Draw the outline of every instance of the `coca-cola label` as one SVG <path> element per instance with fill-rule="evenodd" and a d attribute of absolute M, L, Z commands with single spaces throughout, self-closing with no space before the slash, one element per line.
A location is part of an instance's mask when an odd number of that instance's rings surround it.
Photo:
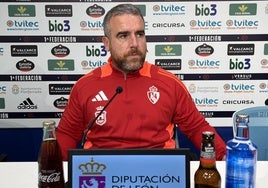
<path fill-rule="evenodd" d="M 48 174 L 39 172 L 39 181 L 41 182 L 48 183 L 52 183 L 59 182 L 60 180 L 61 173 L 59 172 L 52 173 Z"/>

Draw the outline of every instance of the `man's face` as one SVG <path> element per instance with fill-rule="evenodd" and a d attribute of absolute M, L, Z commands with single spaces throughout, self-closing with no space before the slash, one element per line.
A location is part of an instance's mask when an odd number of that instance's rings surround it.
<path fill-rule="evenodd" d="M 129 73 L 140 69 L 144 62 L 146 56 L 147 48 L 145 35 L 144 28 L 144 23 L 141 17 L 129 14 L 126 14 L 118 16 L 112 17 L 110 21 L 110 34 L 109 38 L 105 37 L 103 39 L 104 44 L 107 50 L 110 51 L 112 58 L 112 62 L 115 67 L 125 73 Z"/>

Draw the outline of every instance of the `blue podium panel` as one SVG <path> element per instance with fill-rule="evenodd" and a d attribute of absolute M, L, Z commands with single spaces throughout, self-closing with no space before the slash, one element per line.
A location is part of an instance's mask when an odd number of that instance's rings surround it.
<path fill-rule="evenodd" d="M 113 188 L 136 188 L 141 187 L 164 188 L 190 188 L 190 172 L 189 149 L 118 149 L 114 150 L 110 149 L 90 150 L 75 149 L 69 151 L 68 176 L 68 184 L 69 188 L 74 188 L 95 187 L 102 188 L 106 187 Z"/>

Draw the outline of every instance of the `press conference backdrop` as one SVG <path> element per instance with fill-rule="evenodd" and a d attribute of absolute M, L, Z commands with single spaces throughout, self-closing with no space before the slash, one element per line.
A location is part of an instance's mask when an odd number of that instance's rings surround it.
<path fill-rule="evenodd" d="M 268 1 L 133 1 L 134 4 L 140 8 L 145 18 L 148 47 L 147 60 L 173 73 L 184 82 L 199 110 L 213 126 L 231 126 L 231 116 L 234 111 L 241 108 L 264 104 L 268 97 L 268 23 Z M 37 0 L 21 1 L 7 1 L 1 1 L 0 40 L 0 61 L 1 65 L 0 74 L 0 128 L 32 128 L 41 127 L 44 120 L 49 119 L 59 120 L 67 103 L 70 91 L 75 81 L 88 72 L 107 63 L 108 53 L 100 40 L 103 33 L 103 18 L 106 12 L 114 5 L 128 1 L 105 0 L 41 1 Z"/>

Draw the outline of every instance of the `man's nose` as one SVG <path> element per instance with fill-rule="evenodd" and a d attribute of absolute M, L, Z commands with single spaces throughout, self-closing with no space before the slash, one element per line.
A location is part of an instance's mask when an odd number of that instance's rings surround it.
<path fill-rule="evenodd" d="M 131 47 L 136 47 L 138 45 L 137 36 L 135 35 L 131 35 L 130 39 L 130 43 Z"/>

